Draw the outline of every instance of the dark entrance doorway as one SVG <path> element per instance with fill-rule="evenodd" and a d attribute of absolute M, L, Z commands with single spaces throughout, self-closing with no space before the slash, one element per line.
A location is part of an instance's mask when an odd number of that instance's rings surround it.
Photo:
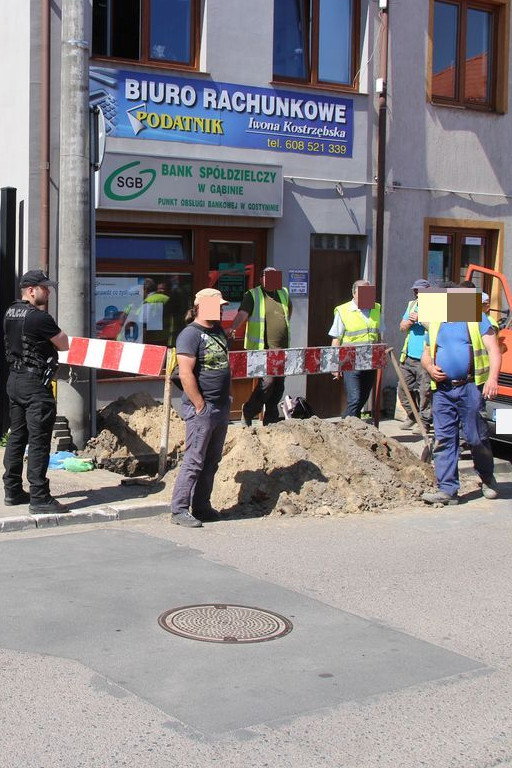
<path fill-rule="evenodd" d="M 328 332 L 332 325 L 334 307 L 350 299 L 353 282 L 360 278 L 361 258 L 359 250 L 322 250 L 313 248 L 310 257 L 310 293 L 308 323 L 308 346 L 328 346 L 331 342 Z M 328 374 L 308 376 L 306 397 L 316 415 L 322 418 L 326 418 L 340 415 L 343 407 L 344 391 L 341 381 L 335 380 Z"/>

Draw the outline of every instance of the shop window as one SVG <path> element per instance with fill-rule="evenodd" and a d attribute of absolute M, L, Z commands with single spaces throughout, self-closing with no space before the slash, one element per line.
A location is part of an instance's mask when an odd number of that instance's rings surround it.
<path fill-rule="evenodd" d="M 429 236 L 427 277 L 432 286 L 447 281 L 452 281 L 457 285 L 465 279 L 467 268 L 470 264 L 493 268 L 495 260 L 495 246 L 496 240 L 494 232 L 473 230 L 456 230 L 432 229 Z M 487 290 L 481 273 L 475 273 L 473 281 L 479 290 Z"/>
<path fill-rule="evenodd" d="M 356 63 L 359 56 L 359 0 L 274 0 L 274 59 L 273 63 L 274 79 L 278 81 L 309 83 L 313 85 L 329 85 L 355 88 Z"/>
<path fill-rule="evenodd" d="M 251 241 L 222 241 L 210 240 L 208 245 L 209 249 L 209 285 L 218 289 L 229 303 L 223 307 L 222 323 L 225 328 L 229 328 L 237 312 L 245 292 L 255 286 L 254 267 L 256 255 L 256 243 Z M 245 330 L 242 326 L 237 333 L 236 339 L 242 338 Z"/>
<path fill-rule="evenodd" d="M 141 236 L 119 236 L 101 235 L 96 238 L 96 258 L 99 264 L 106 262 L 147 261 L 181 262 L 190 260 L 189 241 L 180 236 L 173 237 Z"/>
<path fill-rule="evenodd" d="M 170 236 L 103 233 L 96 237 L 96 275 L 95 294 L 96 338 L 169 346 L 175 346 L 176 337 L 185 325 L 185 316 L 193 301 L 193 278 L 191 266 L 190 238 L 188 234 Z"/>
<path fill-rule="evenodd" d="M 503 90 L 507 88 L 503 80 L 507 62 L 507 52 L 502 28 L 505 23 L 505 17 L 509 10 L 509 0 L 491 0 L 487 2 L 476 2 L 472 0 L 434 0 L 433 5 L 431 97 L 436 103 L 479 109 L 503 111 Z"/>
<path fill-rule="evenodd" d="M 158 273 L 130 275 L 114 274 L 98 274 L 96 278 L 95 296 L 96 322 L 96 338 L 174 347 L 177 335 L 185 326 L 187 310 L 192 306 L 192 274 Z"/>
<path fill-rule="evenodd" d="M 92 54 L 96 57 L 105 57 L 138 62 L 188 67 L 192 68 L 197 66 L 197 61 L 199 34 L 199 8 L 200 0 L 93 0 L 93 31 Z"/>

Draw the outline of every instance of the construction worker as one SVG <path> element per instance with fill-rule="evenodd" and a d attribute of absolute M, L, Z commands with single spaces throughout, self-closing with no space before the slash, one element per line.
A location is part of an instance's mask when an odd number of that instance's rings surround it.
<path fill-rule="evenodd" d="M 228 338 L 233 338 L 238 327 L 246 321 L 244 348 L 249 350 L 280 349 L 289 347 L 289 323 L 292 311 L 288 289 L 282 286 L 282 273 L 271 266 L 262 271 L 261 284 L 245 293 L 236 316 L 228 333 Z M 263 425 L 277 422 L 279 418 L 278 405 L 284 394 L 284 377 L 266 376 L 259 380 L 249 399 L 242 407 L 242 425 L 251 426 L 253 420 L 264 408 Z"/>
<path fill-rule="evenodd" d="M 489 297 L 487 293 L 483 292 L 482 295 L 482 311 L 487 317 L 496 335 L 498 334 L 499 330 L 499 326 L 498 322 L 495 318 L 490 315 L 490 302 Z"/>
<path fill-rule="evenodd" d="M 486 423 L 480 414 L 485 408 L 484 399 L 491 399 L 497 395 L 501 357 L 496 336 L 485 313 L 480 322 L 431 322 L 426 333 L 422 364 L 431 376 L 432 400 L 432 411 L 435 437 L 434 460 L 438 491 L 424 493 L 422 499 L 428 503 L 450 505 L 459 503 L 458 491 L 460 487 L 458 473 L 459 445 L 459 423 L 463 429 L 465 439 L 470 447 L 476 472 L 480 475 L 482 494 L 486 499 L 495 499 L 498 495 L 498 489 L 494 474 L 494 463 Z"/>
<path fill-rule="evenodd" d="M 375 287 L 365 280 L 356 280 L 352 287 L 352 300 L 336 307 L 334 311 L 334 321 L 329 333 L 332 338 L 331 346 L 337 347 L 345 344 L 364 343 L 378 343 L 381 338 L 381 305 L 374 301 L 375 293 Z M 342 417 L 353 416 L 360 419 L 362 409 L 370 394 L 376 378 L 376 370 L 360 370 L 335 373 L 334 378 L 343 379 L 347 398 L 347 405 Z M 368 286 L 372 291 L 363 291 Z M 370 294 L 370 301 L 368 297 L 366 294 Z"/>
<path fill-rule="evenodd" d="M 421 364 L 421 359 L 424 347 L 425 327 L 422 323 L 418 322 L 418 290 L 429 288 L 431 283 L 424 279 L 417 279 L 411 287 L 414 297 L 409 303 L 400 323 L 400 330 L 406 334 L 400 357 L 400 366 L 409 391 L 416 401 L 423 426 L 429 431 L 431 422 L 430 407 L 430 377 Z M 399 386 L 398 392 L 400 402 L 406 413 L 406 419 L 400 427 L 401 430 L 413 429 L 413 431 L 420 431 L 415 421 L 412 410 L 403 388 Z"/>

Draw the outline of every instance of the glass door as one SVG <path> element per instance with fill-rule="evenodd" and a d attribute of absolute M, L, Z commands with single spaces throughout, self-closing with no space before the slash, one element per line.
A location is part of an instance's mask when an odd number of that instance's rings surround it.
<path fill-rule="evenodd" d="M 244 293 L 259 284 L 261 272 L 265 265 L 266 243 L 266 230 L 235 228 L 207 228 L 196 231 L 196 291 L 206 286 L 218 288 L 229 303 L 225 306 L 222 317 L 222 325 L 226 330 L 230 327 L 237 312 Z M 233 380 L 233 393 L 232 418 L 238 418 L 241 413 L 241 405 L 249 398 L 253 385 L 252 379 Z M 236 338 L 230 341 L 230 350 L 242 350 L 245 331 L 244 325 L 237 330 Z"/>

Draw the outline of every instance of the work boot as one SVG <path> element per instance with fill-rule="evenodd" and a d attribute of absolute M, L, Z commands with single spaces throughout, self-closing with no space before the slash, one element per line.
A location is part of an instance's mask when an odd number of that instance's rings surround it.
<path fill-rule="evenodd" d="M 242 408 L 241 422 L 242 426 L 252 427 L 252 418 L 247 415 L 246 412 L 246 404 L 242 404 Z"/>
<path fill-rule="evenodd" d="M 482 493 L 485 499 L 491 500 L 496 499 L 499 495 L 499 489 L 497 483 L 494 476 L 486 483 L 482 481 L 481 487 Z"/>
<path fill-rule="evenodd" d="M 414 425 L 415 423 L 413 419 L 408 418 L 400 425 L 399 430 L 403 431 L 411 429 Z"/>
<path fill-rule="evenodd" d="M 56 499 L 52 497 L 47 501 L 42 503 L 29 503 L 29 511 L 33 514 L 52 514 L 67 513 L 71 511 L 69 507 L 61 503 Z"/>
<path fill-rule="evenodd" d="M 422 500 L 429 504 L 455 505 L 459 504 L 459 498 L 457 494 L 453 495 L 452 496 L 445 492 L 440 490 L 433 492 L 426 492 L 422 494 Z"/>
<path fill-rule="evenodd" d="M 179 513 L 172 513 L 171 518 L 171 522 L 177 525 L 180 525 L 184 527 L 189 527 L 193 528 L 202 527 L 202 522 L 196 518 L 188 512 L 181 512 Z"/>
<path fill-rule="evenodd" d="M 5 506 L 15 506 L 25 504 L 29 504 L 30 500 L 30 494 L 24 490 L 22 490 L 17 493 L 11 496 L 5 496 L 4 500 Z"/>
<path fill-rule="evenodd" d="M 202 522 L 215 522 L 220 520 L 221 518 L 220 514 L 216 510 L 211 507 L 200 510 L 193 509 L 193 517 Z"/>

